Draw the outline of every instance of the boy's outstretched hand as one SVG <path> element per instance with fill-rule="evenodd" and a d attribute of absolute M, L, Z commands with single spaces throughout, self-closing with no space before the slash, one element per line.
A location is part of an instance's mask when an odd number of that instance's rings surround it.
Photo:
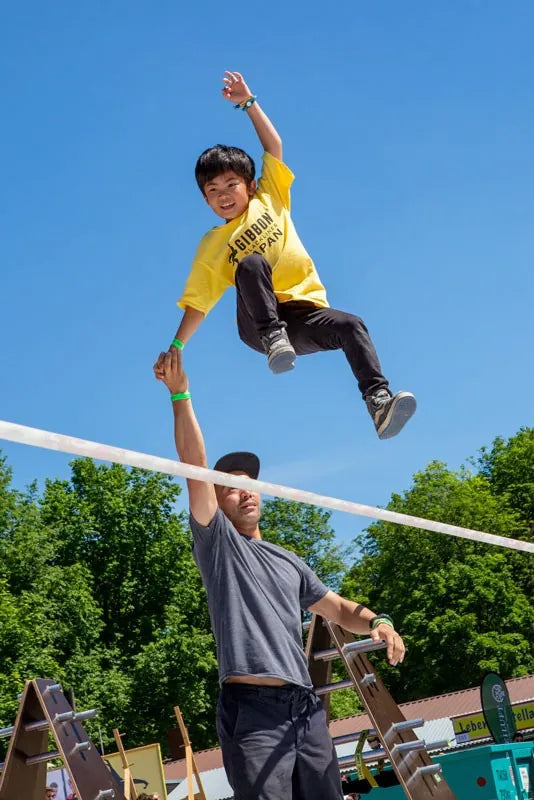
<path fill-rule="evenodd" d="M 222 79 L 225 85 L 222 91 L 223 97 L 236 104 L 242 103 L 252 96 L 252 93 L 248 87 L 242 75 L 238 72 L 225 71 L 225 77 Z"/>

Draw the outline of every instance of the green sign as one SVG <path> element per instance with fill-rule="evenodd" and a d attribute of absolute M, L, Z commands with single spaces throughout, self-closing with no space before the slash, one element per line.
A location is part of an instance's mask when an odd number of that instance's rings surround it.
<path fill-rule="evenodd" d="M 501 677 L 497 673 L 491 672 L 484 677 L 481 686 L 481 700 L 482 710 L 488 729 L 497 744 L 512 743 L 516 731 L 516 723 L 507 688 Z"/>

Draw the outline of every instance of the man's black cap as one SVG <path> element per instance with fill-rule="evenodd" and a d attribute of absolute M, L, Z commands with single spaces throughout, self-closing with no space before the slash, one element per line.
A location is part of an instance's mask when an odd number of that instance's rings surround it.
<path fill-rule="evenodd" d="M 249 452 L 233 452 L 220 457 L 212 469 L 228 473 L 236 471 L 244 471 L 250 478 L 257 479 L 260 468 L 260 462 L 258 456 Z"/>

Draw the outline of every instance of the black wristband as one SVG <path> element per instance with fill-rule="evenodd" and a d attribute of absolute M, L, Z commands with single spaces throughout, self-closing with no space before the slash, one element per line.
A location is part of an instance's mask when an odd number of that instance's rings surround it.
<path fill-rule="evenodd" d="M 373 630 L 381 623 L 389 624 L 390 626 L 394 628 L 394 624 L 392 618 L 387 613 L 381 613 L 374 616 L 369 622 L 370 629 Z"/>

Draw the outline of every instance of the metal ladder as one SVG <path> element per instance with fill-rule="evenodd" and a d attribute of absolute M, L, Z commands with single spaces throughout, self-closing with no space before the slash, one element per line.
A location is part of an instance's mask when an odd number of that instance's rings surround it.
<path fill-rule="evenodd" d="M 362 760 L 369 762 L 381 759 L 388 759 L 408 800 L 455 800 L 455 795 L 441 774 L 441 764 L 432 762 L 428 750 L 447 746 L 448 742 L 435 742 L 427 744 L 416 736 L 413 729 L 424 725 L 424 719 L 407 720 L 377 674 L 365 654 L 371 651 L 385 648 L 385 642 L 376 642 L 372 639 L 355 639 L 353 635 L 333 623 L 314 615 L 310 624 L 306 650 L 311 678 L 317 694 L 322 696 L 328 719 L 330 718 L 330 694 L 337 689 L 353 688 L 358 692 L 381 744 L 381 750 L 376 750 Z M 332 661 L 341 657 L 350 679 L 335 683 L 331 683 Z M 334 745 L 357 740 L 360 732 L 334 738 Z M 353 756 L 339 758 L 340 767 L 350 766 L 356 762 Z"/>
<path fill-rule="evenodd" d="M 0 730 L 0 737 L 11 737 L 5 762 L 0 765 L 0 800 L 42 800 L 45 794 L 48 761 L 60 758 L 68 771 L 77 800 L 126 800 L 122 790 L 104 763 L 99 753 L 92 744 L 81 722 L 98 715 L 96 710 L 75 712 L 65 697 L 60 684 L 44 679 L 27 681 L 21 697 L 15 725 Z M 53 737 L 56 749 L 48 751 L 49 733 Z"/>

